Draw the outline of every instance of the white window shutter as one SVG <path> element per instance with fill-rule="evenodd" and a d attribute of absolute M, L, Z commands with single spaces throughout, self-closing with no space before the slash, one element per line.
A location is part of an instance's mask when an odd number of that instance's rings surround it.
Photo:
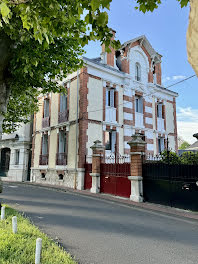
<path fill-rule="evenodd" d="M 114 91 L 112 88 L 110 91 L 110 106 L 113 107 L 114 107 Z"/>

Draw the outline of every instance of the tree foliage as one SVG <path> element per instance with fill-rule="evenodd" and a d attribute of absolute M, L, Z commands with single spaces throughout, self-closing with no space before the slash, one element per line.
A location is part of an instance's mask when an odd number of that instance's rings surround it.
<path fill-rule="evenodd" d="M 107 27 L 108 19 L 107 9 L 109 9 L 111 0 L 82 0 L 84 1 L 75 0 L 1 0 L 0 5 L 0 44 L 7 41 L 4 46 L 9 46 L 9 62 L 6 66 L 4 74 L 4 79 L 7 89 L 11 90 L 7 111 L 3 113 L 5 117 L 4 122 L 4 131 L 8 132 L 15 128 L 16 124 L 21 121 L 27 122 L 27 117 L 37 109 L 37 97 L 39 93 L 58 92 L 63 92 L 65 88 L 58 84 L 70 73 L 82 66 L 82 62 L 81 57 L 83 53 L 83 47 L 87 44 L 89 40 L 99 40 L 108 47 L 110 44 L 115 47 L 119 46 L 119 41 L 111 41 L 112 35 L 111 30 Z"/>
<path fill-rule="evenodd" d="M 179 149 L 183 150 L 190 146 L 190 144 L 186 141 L 184 141 L 179 148 Z"/>
<path fill-rule="evenodd" d="M 145 13 L 148 11 L 151 11 L 152 12 L 159 7 L 159 5 L 164 1 L 160 0 L 135 0 L 137 3 L 138 4 L 136 8 L 137 9 L 142 12 Z M 189 0 L 175 0 L 178 1 L 180 3 L 181 7 L 187 6 L 187 4 L 191 1 Z"/>
<path fill-rule="evenodd" d="M 198 153 L 194 153 L 189 151 L 188 152 L 184 152 L 180 157 L 177 153 L 170 151 L 169 151 L 166 150 L 161 153 L 161 158 L 160 162 L 167 164 L 181 164 L 194 165 L 198 165 Z"/>

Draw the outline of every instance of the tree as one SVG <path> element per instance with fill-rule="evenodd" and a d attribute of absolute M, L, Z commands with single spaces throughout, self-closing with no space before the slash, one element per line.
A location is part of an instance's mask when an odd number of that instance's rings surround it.
<path fill-rule="evenodd" d="M 2 127 L 5 132 L 9 132 L 16 128 L 18 122 L 28 122 L 29 117 L 37 108 L 38 103 L 37 96 L 42 93 L 55 92 L 65 92 L 64 87 L 59 86 L 60 81 L 70 73 L 82 66 L 82 61 L 80 57 L 83 53 L 83 47 L 91 40 L 99 40 L 106 45 L 108 51 L 110 46 L 117 48 L 119 47 L 119 41 L 113 41 L 111 31 L 108 27 L 108 15 L 106 11 L 110 8 L 111 0 L 28 0 L 0 0 L 0 105 L 0 138 L 2 133 Z M 135 0 L 140 11 L 144 12 L 149 11 L 153 11 L 162 2 L 159 0 Z M 177 0 L 183 6 L 187 4 L 189 0 Z"/>
<path fill-rule="evenodd" d="M 191 145 L 186 141 L 184 141 L 179 148 L 180 149 L 182 150 L 185 149 Z"/>
<path fill-rule="evenodd" d="M 82 66 L 82 61 L 83 47 L 87 44 L 89 40 L 99 40 L 108 47 L 111 45 L 118 48 L 119 42 L 111 40 L 112 36 L 111 30 L 107 26 L 108 20 L 108 16 L 105 9 L 109 9 L 111 0 L 16 0 L 1 0 L 0 3 L 0 102 L 0 136 L 2 133 L 2 126 L 5 132 L 11 131 L 15 128 L 18 122 L 27 122 L 29 117 L 37 108 L 37 96 L 42 93 L 55 92 L 65 92 L 64 87 L 59 86 L 60 81 L 70 73 Z"/>

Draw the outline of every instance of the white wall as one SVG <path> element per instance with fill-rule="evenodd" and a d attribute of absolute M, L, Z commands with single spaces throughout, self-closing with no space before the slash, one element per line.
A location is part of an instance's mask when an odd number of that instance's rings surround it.
<path fill-rule="evenodd" d="M 88 84 L 87 83 L 88 89 L 88 97 L 87 95 L 88 101 L 88 118 L 94 120 L 102 121 L 103 119 L 103 84 L 102 80 L 100 80 L 89 77 Z"/>
<path fill-rule="evenodd" d="M 103 134 L 102 125 L 98 124 L 90 123 L 88 125 L 87 133 L 88 137 L 88 141 L 86 145 L 88 151 L 88 155 L 92 155 L 92 150 L 90 148 L 94 143 L 94 141 L 99 140 L 102 142 L 103 140 Z"/>
<path fill-rule="evenodd" d="M 169 133 L 174 133 L 174 117 L 173 112 L 174 114 L 173 104 L 168 102 L 166 102 L 166 121 L 167 119 L 166 124 L 166 131 Z"/>

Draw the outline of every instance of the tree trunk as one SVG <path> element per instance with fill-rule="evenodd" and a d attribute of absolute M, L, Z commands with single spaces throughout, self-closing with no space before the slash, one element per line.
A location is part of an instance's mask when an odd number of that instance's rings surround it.
<path fill-rule="evenodd" d="M 2 126 L 4 118 L 3 112 L 4 113 L 6 113 L 7 109 L 8 99 L 9 99 L 10 89 L 7 88 L 5 82 L 0 82 L 0 139 L 1 141 L 3 130 Z"/>
<path fill-rule="evenodd" d="M 10 93 L 10 88 L 6 85 L 6 81 L 8 70 L 9 59 L 11 55 L 11 41 L 9 37 L 2 31 L 0 33 L 0 140 L 2 137 L 2 133 L 3 131 L 2 126 L 4 118 L 4 115 L 3 115 L 7 110 L 7 106 Z"/>

